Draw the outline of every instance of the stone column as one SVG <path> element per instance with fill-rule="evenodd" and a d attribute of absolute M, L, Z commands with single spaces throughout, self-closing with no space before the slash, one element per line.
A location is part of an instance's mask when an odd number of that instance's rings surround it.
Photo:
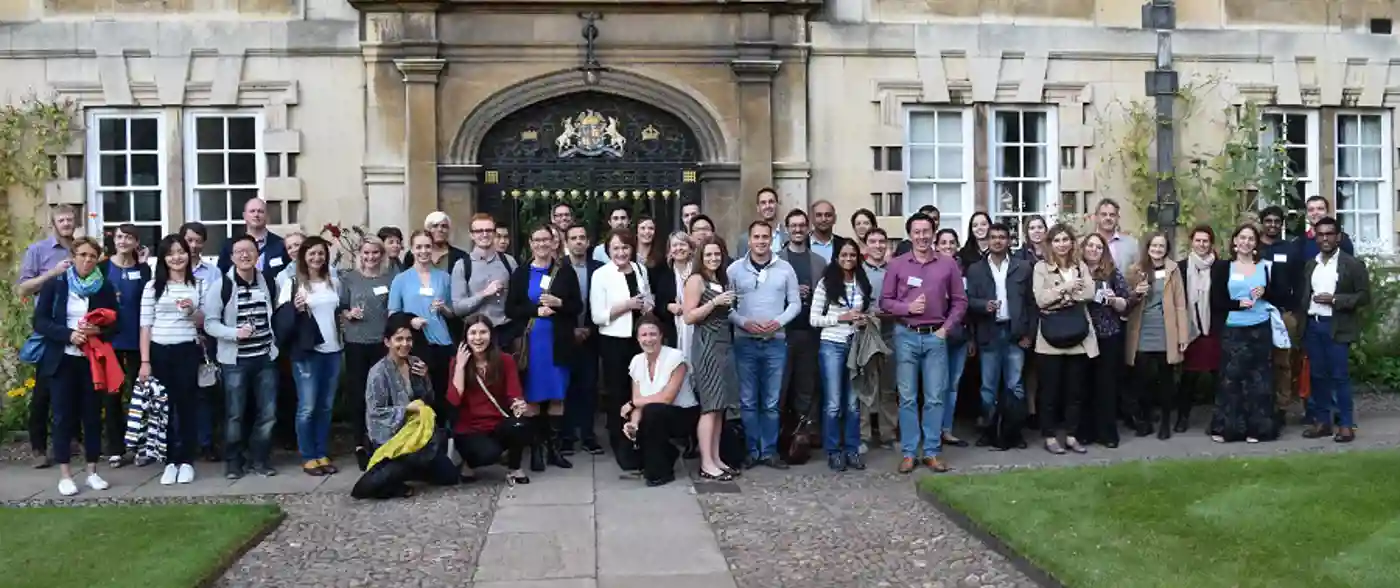
<path fill-rule="evenodd" d="M 740 126 L 740 200 L 751 198 L 759 189 L 773 185 L 773 160 L 772 89 L 774 77 L 781 65 L 781 61 L 764 59 L 738 59 L 729 63 L 738 83 Z"/>
<path fill-rule="evenodd" d="M 395 59 L 395 64 L 402 74 L 405 85 L 405 127 L 404 131 L 405 151 L 405 190 L 408 207 L 409 226 L 418 226 L 427 215 L 439 208 L 437 167 L 438 163 L 437 86 L 440 75 L 446 64 L 445 60 L 430 58 Z"/>

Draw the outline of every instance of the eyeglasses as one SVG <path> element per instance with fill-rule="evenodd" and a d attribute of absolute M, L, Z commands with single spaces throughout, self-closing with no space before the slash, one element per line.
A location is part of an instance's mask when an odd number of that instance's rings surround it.
<path fill-rule="evenodd" d="M 495 234 L 495 229 L 472 229 L 470 232 L 475 235 Z"/>

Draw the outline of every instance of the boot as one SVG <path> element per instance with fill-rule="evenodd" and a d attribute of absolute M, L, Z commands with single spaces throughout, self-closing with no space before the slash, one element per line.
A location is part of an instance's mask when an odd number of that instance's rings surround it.
<path fill-rule="evenodd" d="M 1154 431 L 1152 424 L 1151 413 L 1151 409 L 1141 409 L 1136 419 L 1135 427 L 1136 431 L 1135 433 L 1137 437 L 1145 437 L 1151 435 Z"/>
<path fill-rule="evenodd" d="M 1164 406 L 1161 410 L 1157 433 L 1157 439 L 1164 440 L 1170 439 L 1172 432 L 1170 426 L 1171 422 L 1170 418 L 1171 414 L 1171 410 Z"/>
<path fill-rule="evenodd" d="M 566 458 L 562 454 L 560 444 L 560 433 L 562 429 L 562 421 L 563 417 L 558 415 L 549 415 L 545 417 L 547 425 L 547 437 L 545 445 L 546 451 L 546 456 L 548 464 L 556 467 L 567 469 L 572 468 L 573 464 Z"/>
<path fill-rule="evenodd" d="M 536 472 L 542 472 L 545 470 L 546 458 L 546 448 L 548 433 L 548 427 L 546 423 L 546 418 L 543 414 L 532 419 L 534 438 L 530 450 L 530 470 Z"/>
<path fill-rule="evenodd" d="M 1190 406 L 1180 408 L 1173 429 L 1175 433 L 1182 433 L 1188 431 L 1190 422 Z"/>

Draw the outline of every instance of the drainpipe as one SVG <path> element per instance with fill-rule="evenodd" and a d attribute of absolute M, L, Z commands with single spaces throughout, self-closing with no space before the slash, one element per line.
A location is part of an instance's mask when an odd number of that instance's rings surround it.
<path fill-rule="evenodd" d="M 1142 8 L 1142 29 L 1157 31 L 1157 49 L 1154 69 L 1146 72 L 1145 79 L 1146 94 L 1154 99 L 1156 124 L 1155 153 L 1152 168 L 1157 177 L 1155 201 L 1148 208 L 1148 217 L 1155 217 L 1159 229 L 1165 232 L 1169 241 L 1169 246 L 1174 247 L 1180 207 L 1177 197 L 1174 176 L 1175 135 L 1174 130 L 1174 106 L 1179 88 L 1178 72 L 1173 69 L 1173 63 L 1171 39 L 1175 24 L 1176 11 L 1175 0 L 1149 0 Z"/>

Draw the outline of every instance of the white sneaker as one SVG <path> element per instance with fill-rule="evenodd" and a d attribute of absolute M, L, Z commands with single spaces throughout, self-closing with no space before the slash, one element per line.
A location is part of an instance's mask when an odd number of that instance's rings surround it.
<path fill-rule="evenodd" d="M 176 483 L 179 468 L 174 464 L 167 464 L 160 479 L 160 483 L 163 485 L 172 485 Z"/>
<path fill-rule="evenodd" d="M 107 482 L 96 473 L 90 473 L 86 479 L 87 486 L 94 490 L 101 491 L 109 488 L 110 484 Z"/>
<path fill-rule="evenodd" d="M 61 495 L 67 497 L 76 495 L 79 491 L 77 486 L 71 478 L 62 478 L 58 485 L 58 490 Z"/>
<path fill-rule="evenodd" d="M 869 449 L 865 442 L 861 442 L 858 450 L 859 454 L 863 455 L 868 453 Z"/>
<path fill-rule="evenodd" d="M 191 464 L 181 464 L 178 469 L 178 475 L 177 480 L 179 484 L 188 484 L 194 481 L 195 476 L 195 472 Z"/>

